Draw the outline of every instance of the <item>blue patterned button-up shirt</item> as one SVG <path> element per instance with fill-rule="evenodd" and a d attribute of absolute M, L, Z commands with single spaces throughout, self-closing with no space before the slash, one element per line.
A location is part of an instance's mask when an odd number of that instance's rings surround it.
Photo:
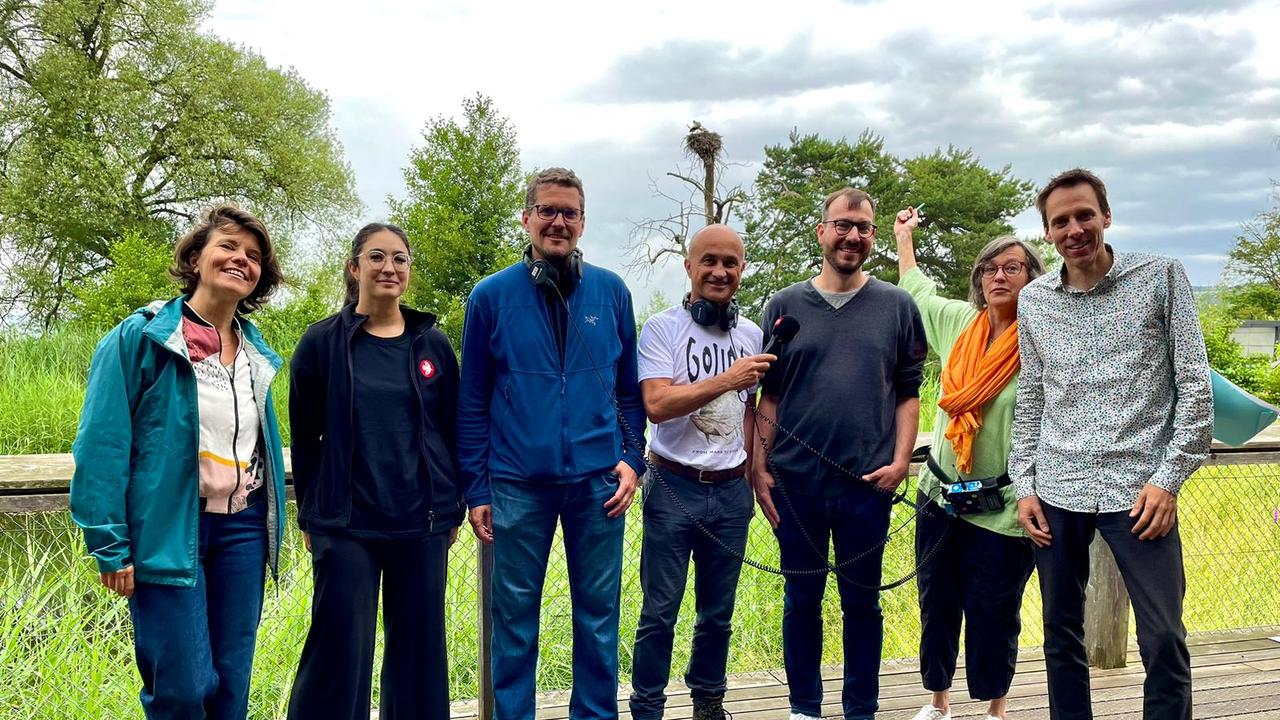
<path fill-rule="evenodd" d="M 1129 511 L 1146 482 L 1175 493 L 1208 455 L 1212 429 L 1212 399 L 1208 364 L 1194 296 L 1182 265 L 1175 260 L 1150 254 L 1113 252 L 1113 268 L 1089 291 L 1066 286 L 1065 271 L 1039 277 L 1023 289 L 1019 297 L 1018 318 L 1021 365 L 1009 468 L 1019 499 L 1035 494 L 1048 504 L 1077 513 Z"/>

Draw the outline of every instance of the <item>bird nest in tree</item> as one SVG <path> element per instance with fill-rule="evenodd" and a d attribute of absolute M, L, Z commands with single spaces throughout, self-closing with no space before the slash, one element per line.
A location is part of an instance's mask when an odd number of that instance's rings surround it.
<path fill-rule="evenodd" d="M 687 153 L 698 158 L 704 162 L 714 161 L 722 150 L 722 138 L 720 134 L 711 131 L 695 123 L 685 138 L 685 149 Z"/>

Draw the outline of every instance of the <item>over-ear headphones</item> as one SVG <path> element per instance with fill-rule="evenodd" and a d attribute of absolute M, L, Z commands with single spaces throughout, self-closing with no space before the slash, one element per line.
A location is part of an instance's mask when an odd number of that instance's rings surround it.
<path fill-rule="evenodd" d="M 732 299 L 727 303 L 722 305 L 702 298 L 691 302 L 691 293 L 687 293 L 682 302 L 683 307 L 688 310 L 695 323 L 704 326 L 718 326 L 721 330 L 726 332 L 737 325 L 739 310 L 736 300 Z"/>
<path fill-rule="evenodd" d="M 549 287 L 559 285 L 559 272 L 556 267 L 544 259 L 534 259 L 532 253 L 532 245 L 525 247 L 522 260 L 529 271 L 531 280 L 535 286 Z M 567 258 L 567 265 L 571 281 L 575 284 L 581 280 L 583 269 L 583 261 L 581 251 L 575 248 Z"/>

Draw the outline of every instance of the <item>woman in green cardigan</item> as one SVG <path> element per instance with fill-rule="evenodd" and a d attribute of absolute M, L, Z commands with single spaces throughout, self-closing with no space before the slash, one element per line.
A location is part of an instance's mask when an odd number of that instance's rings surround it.
<path fill-rule="evenodd" d="M 966 675 L 971 698 L 989 702 L 988 718 L 1004 719 L 1017 656 L 1021 598 L 1033 566 L 1033 553 L 1016 520 L 1016 500 L 1006 475 L 1018 372 L 1017 299 L 1021 288 L 1044 272 L 1044 263 L 1032 247 L 1012 236 L 997 237 L 982 249 L 973 268 L 968 301 L 943 298 L 917 265 L 911 236 L 921 217 L 913 207 L 899 212 L 894 227 L 899 259 L 900 286 L 911 294 L 919 306 L 929 345 L 942 360 L 942 388 L 932 444 L 932 458 L 947 477 L 941 480 L 925 468 L 920 473 L 917 501 L 924 507 L 917 520 L 916 555 L 921 567 L 918 577 L 922 629 L 920 655 L 923 684 L 933 695 L 914 720 L 950 720 L 949 691 L 956 667 L 962 616 L 966 630 Z M 959 514 L 943 495 L 942 485 L 963 480 L 1004 477 L 1006 482 L 999 490 L 1003 508 Z"/>

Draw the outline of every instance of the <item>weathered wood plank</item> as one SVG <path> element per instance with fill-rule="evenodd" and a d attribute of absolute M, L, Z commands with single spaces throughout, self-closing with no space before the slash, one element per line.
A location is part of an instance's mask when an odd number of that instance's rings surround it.
<path fill-rule="evenodd" d="M 1225 632 L 1191 636 L 1187 641 L 1191 650 L 1197 718 L 1263 717 L 1262 698 L 1280 696 L 1280 643 L 1270 639 L 1275 628 L 1244 633 Z M 737 720 L 770 719 L 786 716 L 787 691 L 781 670 L 730 676 L 725 706 Z M 1096 718 L 1140 717 L 1143 673 L 1134 644 L 1129 650 L 1129 665 L 1123 669 L 1091 671 L 1093 702 Z M 887 717 L 910 716 L 928 696 L 920 686 L 916 664 L 893 660 L 882 665 L 881 712 Z M 1020 653 L 1019 671 L 1009 697 L 1016 718 L 1048 718 L 1046 676 L 1042 653 L 1035 650 Z M 964 687 L 963 659 L 954 682 L 954 717 L 981 717 L 986 703 L 968 700 Z M 538 720 L 564 720 L 568 715 L 568 691 L 540 694 Z M 682 720 L 691 717 L 691 703 L 683 684 L 674 681 L 668 689 L 667 719 Z M 839 666 L 824 667 L 825 716 L 839 717 Z M 475 703 L 454 704 L 454 718 L 474 717 Z M 621 717 L 630 717 L 626 710 L 627 687 L 619 693 Z"/>
<path fill-rule="evenodd" d="M 70 454 L 34 454 L 32 455 L 0 455 L 0 494 L 36 494 L 28 491 L 68 490 L 75 467 L 74 460 Z M 286 482 L 291 482 L 292 476 L 290 448 L 285 448 L 283 453 L 286 476 Z"/>

